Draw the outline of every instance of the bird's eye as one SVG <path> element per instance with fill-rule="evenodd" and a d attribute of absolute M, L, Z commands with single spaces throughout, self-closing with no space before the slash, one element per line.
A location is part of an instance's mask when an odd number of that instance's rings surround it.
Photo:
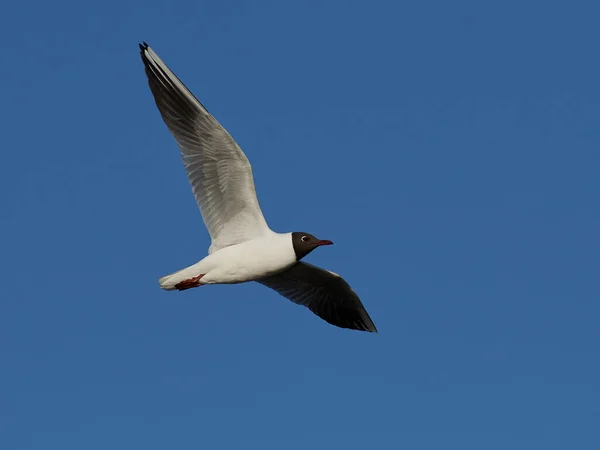
<path fill-rule="evenodd" d="M 304 242 L 304 243 L 308 241 L 308 236 L 305 235 L 301 237 L 301 241 Z"/>

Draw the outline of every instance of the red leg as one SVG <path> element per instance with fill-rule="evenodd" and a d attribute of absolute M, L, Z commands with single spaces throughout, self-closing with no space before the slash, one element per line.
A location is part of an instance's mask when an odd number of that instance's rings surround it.
<path fill-rule="evenodd" d="M 200 280 L 204 275 L 205 274 L 201 274 L 196 277 L 191 278 L 180 282 L 175 285 L 175 288 L 181 291 L 184 290 L 190 289 L 196 287 L 201 286 Z"/>

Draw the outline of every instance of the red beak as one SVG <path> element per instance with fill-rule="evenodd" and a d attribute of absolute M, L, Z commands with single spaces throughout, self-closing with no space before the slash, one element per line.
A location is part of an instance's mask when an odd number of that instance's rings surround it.
<path fill-rule="evenodd" d="M 316 245 L 318 246 L 329 245 L 333 245 L 333 242 L 329 240 L 319 240 Z"/>

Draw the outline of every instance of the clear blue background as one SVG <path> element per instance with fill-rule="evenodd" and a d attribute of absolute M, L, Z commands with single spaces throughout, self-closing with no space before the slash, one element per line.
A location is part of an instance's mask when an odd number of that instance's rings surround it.
<path fill-rule="evenodd" d="M 0 291 L 0 447 L 7 450 L 202 449 L 600 449 L 599 267 L 600 76 L 598 2 L 563 1 L 257 2 L 152 1 L 48 2 L 38 1 L 4 4 L 1 25 Z M 146 39 L 240 143 L 253 164 L 260 202 L 269 224 L 277 231 L 306 230 L 337 244 L 311 254 L 308 260 L 342 274 L 359 293 L 380 331 L 376 336 L 334 328 L 260 285 L 214 286 L 178 293 L 161 292 L 156 278 L 199 260 L 210 245 L 173 141 L 151 98 L 136 45 Z"/>

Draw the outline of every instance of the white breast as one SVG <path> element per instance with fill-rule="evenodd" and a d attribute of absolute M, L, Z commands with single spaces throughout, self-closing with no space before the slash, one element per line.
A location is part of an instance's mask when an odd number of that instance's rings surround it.
<path fill-rule="evenodd" d="M 282 234 L 273 233 L 267 236 L 254 239 L 221 249 L 209 255 L 198 264 L 199 272 L 205 274 L 202 278 L 202 284 L 237 283 L 255 280 L 277 273 L 290 267 L 297 262 L 292 243 L 291 233 Z"/>

